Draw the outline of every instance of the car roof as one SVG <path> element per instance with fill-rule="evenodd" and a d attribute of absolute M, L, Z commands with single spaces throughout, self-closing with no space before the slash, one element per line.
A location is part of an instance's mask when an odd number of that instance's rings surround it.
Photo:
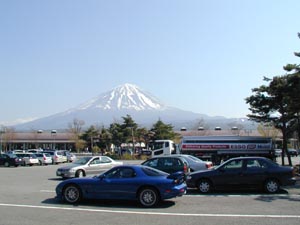
<path fill-rule="evenodd" d="M 177 158 L 181 158 L 179 157 L 183 158 L 184 156 L 185 155 L 177 154 L 173 154 L 169 155 L 158 155 L 151 158 L 151 159 L 156 158 L 161 158 L 172 157 L 175 158 L 173 157 Z"/>
<path fill-rule="evenodd" d="M 249 156 L 245 157 L 238 157 L 232 158 L 229 160 L 238 159 L 267 159 L 265 157 L 253 156 Z"/>

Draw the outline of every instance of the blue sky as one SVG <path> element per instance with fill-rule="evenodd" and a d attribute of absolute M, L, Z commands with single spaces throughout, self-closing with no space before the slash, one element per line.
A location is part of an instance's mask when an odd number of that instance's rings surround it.
<path fill-rule="evenodd" d="M 296 35 L 300 30 L 300 0 L 294 0 L 190 0 L 186 1 L 170 0 L 61 0 L 42 1 L 38 0 L 0 0 L 0 97 L 1 112 L 0 117 L 0 124 L 5 125 L 17 120 L 42 117 L 64 111 L 124 83 L 132 83 L 151 93 L 168 105 L 213 116 L 243 117 L 250 113 L 244 99 L 251 95 L 251 89 L 263 84 L 263 76 L 271 77 L 286 74 L 282 67 L 288 63 L 299 63 L 299 59 L 292 54 L 300 49 L 300 41 Z"/>

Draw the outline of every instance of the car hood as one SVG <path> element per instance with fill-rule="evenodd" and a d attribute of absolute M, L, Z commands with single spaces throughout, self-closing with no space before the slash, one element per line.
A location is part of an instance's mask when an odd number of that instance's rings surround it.
<path fill-rule="evenodd" d="M 56 189 L 62 189 L 65 185 L 73 183 L 72 184 L 84 185 L 92 183 L 96 181 L 97 181 L 98 177 L 85 177 L 83 178 L 74 178 L 66 180 L 65 180 L 61 182 L 57 185 Z"/>
<path fill-rule="evenodd" d="M 190 175 L 206 174 L 207 174 L 211 173 L 215 171 L 215 168 L 210 168 L 206 170 L 202 170 L 191 172 Z"/>

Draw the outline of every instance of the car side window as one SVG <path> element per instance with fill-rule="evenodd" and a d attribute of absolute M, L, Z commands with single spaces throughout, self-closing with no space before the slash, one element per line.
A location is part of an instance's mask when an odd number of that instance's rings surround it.
<path fill-rule="evenodd" d="M 258 160 L 259 165 L 260 163 L 261 168 L 268 168 L 269 166 L 269 164 L 263 160 Z"/>
<path fill-rule="evenodd" d="M 158 159 L 155 159 L 151 160 L 144 164 L 151 167 L 157 167 L 158 165 Z"/>
<path fill-rule="evenodd" d="M 120 178 L 130 178 L 134 177 L 134 173 L 135 174 L 133 170 L 130 168 L 123 168 L 121 169 L 120 170 Z"/>
<path fill-rule="evenodd" d="M 100 164 L 100 160 L 97 158 L 93 160 L 92 161 L 90 164 L 95 165 Z"/>
<path fill-rule="evenodd" d="M 111 170 L 105 174 L 105 177 L 108 178 L 115 178 L 119 177 L 119 169 L 113 169 Z"/>
<path fill-rule="evenodd" d="M 162 159 L 163 162 L 162 163 L 164 167 L 177 167 L 181 165 L 182 164 L 180 160 L 176 158 L 166 158 Z"/>
<path fill-rule="evenodd" d="M 108 158 L 104 156 L 102 156 L 101 159 L 101 163 L 111 163 L 111 160 Z"/>
<path fill-rule="evenodd" d="M 241 160 L 234 160 L 230 162 L 225 165 L 224 165 L 223 169 L 227 170 L 238 169 L 242 169 L 243 163 L 243 161 Z"/>
<path fill-rule="evenodd" d="M 246 165 L 247 169 L 261 169 L 262 167 L 260 163 L 257 161 L 259 160 L 253 159 L 249 160 L 247 160 L 247 164 Z"/>
<path fill-rule="evenodd" d="M 119 178 L 131 178 L 135 176 L 135 173 L 133 169 L 129 168 L 118 168 L 113 170 L 112 170 L 108 173 L 105 174 L 105 177 L 108 178 L 118 179 Z"/>

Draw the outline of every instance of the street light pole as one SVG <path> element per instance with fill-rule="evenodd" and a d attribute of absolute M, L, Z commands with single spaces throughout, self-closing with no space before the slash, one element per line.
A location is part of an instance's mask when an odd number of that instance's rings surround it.
<path fill-rule="evenodd" d="M 51 134 L 53 138 L 52 149 L 55 149 L 55 138 L 57 131 L 55 130 L 51 130 Z"/>
<path fill-rule="evenodd" d="M 6 128 L 5 127 L 1 125 L 0 128 L 0 153 L 2 153 L 3 147 L 3 134 L 5 134 L 6 130 L 5 131 Z"/>

